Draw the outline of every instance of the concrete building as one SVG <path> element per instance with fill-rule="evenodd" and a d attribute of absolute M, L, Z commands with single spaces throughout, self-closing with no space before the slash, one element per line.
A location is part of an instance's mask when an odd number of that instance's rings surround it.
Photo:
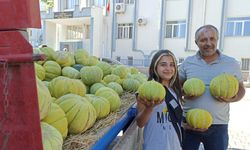
<path fill-rule="evenodd" d="M 45 43 L 56 50 L 60 50 L 65 47 L 71 50 L 82 48 L 86 49 L 93 55 L 116 59 L 128 65 L 143 66 L 148 66 L 152 56 L 158 49 L 169 49 L 173 51 L 180 63 L 188 56 L 193 55 L 197 50 L 194 40 L 194 35 L 197 28 L 206 24 L 212 24 L 217 27 L 220 33 L 218 48 L 224 53 L 234 57 L 240 62 L 245 76 L 247 76 L 250 65 L 250 0 L 154 0 L 104 0 L 100 1 L 90 0 L 55 0 L 54 8 L 48 12 L 41 10 L 43 27 L 40 38 L 33 38 L 40 40 L 40 43 Z M 108 2 L 110 9 L 108 13 L 106 9 Z"/>

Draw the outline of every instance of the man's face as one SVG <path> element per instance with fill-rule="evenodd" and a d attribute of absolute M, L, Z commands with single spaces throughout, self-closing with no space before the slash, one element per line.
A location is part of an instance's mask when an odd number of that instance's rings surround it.
<path fill-rule="evenodd" d="M 199 31 L 198 36 L 196 43 L 199 48 L 200 52 L 202 56 L 207 57 L 214 55 L 216 53 L 218 38 L 217 34 L 215 30 L 210 28 L 204 28 Z"/>

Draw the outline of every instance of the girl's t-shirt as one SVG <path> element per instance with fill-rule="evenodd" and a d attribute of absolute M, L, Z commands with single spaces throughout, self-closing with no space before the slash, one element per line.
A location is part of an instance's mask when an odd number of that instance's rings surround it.
<path fill-rule="evenodd" d="M 182 149 L 179 141 L 178 136 L 173 125 L 169 120 L 169 114 L 166 103 L 162 101 L 162 103 L 154 107 L 153 111 L 149 120 L 145 126 L 144 125 L 143 138 L 144 136 L 143 150 L 180 150 Z M 173 90 L 169 88 L 169 90 L 176 99 L 176 95 Z"/>

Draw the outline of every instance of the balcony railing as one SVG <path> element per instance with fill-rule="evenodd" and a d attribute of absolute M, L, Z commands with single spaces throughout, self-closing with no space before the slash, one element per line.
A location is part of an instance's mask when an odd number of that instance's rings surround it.
<path fill-rule="evenodd" d="M 120 62 L 125 65 L 131 66 L 142 67 L 149 67 L 151 60 L 147 59 L 120 59 Z"/>

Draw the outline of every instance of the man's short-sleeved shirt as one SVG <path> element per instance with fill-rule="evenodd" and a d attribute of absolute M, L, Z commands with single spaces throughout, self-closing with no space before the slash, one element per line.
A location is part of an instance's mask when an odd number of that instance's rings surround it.
<path fill-rule="evenodd" d="M 204 61 L 200 56 L 199 50 L 196 54 L 197 55 L 187 57 L 184 62 L 180 65 L 179 69 L 179 73 L 180 79 L 184 81 L 191 78 L 199 78 L 205 83 L 206 89 L 203 95 L 194 100 L 185 100 L 184 107 L 184 113 L 186 113 L 188 109 L 195 108 L 199 108 L 204 109 L 208 111 L 212 114 L 213 118 L 213 124 L 228 124 L 229 118 L 229 103 L 221 102 L 220 102 L 213 98 L 211 94 L 210 93 L 209 88 L 210 82 L 214 77 L 223 73 L 228 73 L 234 75 L 241 83 L 243 80 L 239 63 L 233 58 L 222 54 L 218 51 L 219 55 L 217 59 L 209 64 Z"/>

